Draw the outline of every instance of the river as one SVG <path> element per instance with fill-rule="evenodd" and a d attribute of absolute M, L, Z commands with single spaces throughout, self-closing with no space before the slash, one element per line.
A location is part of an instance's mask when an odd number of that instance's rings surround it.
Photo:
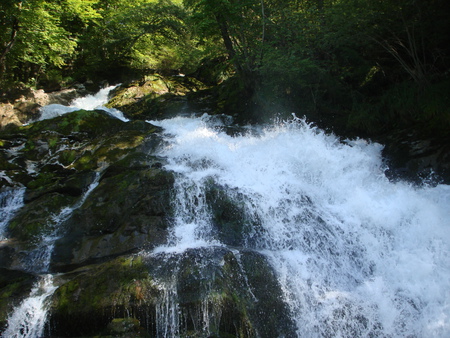
<path fill-rule="evenodd" d="M 382 145 L 360 139 L 343 142 L 297 117 L 263 126 L 236 127 L 229 116 L 193 115 L 146 122 L 162 128 L 161 137 L 165 140 L 155 154 L 167 160 L 164 169 L 175 173 L 173 200 L 174 217 L 166 243 L 140 253 L 144 257 L 181 257 L 189 250 L 214 250 L 219 247 L 229 250 L 238 258 L 241 253 L 251 251 L 263 255 L 272 267 L 298 337 L 450 337 L 450 189 L 448 185 L 415 185 L 401 181 L 391 182 L 385 175 L 387 168 L 381 156 Z M 55 233 L 42 239 L 43 257 L 38 263 L 32 259 L 26 269 L 41 275 L 29 296 L 10 314 L 6 336 L 23 337 L 42 337 L 47 314 L 48 302 L 56 288 L 48 268 L 53 242 L 65 233 L 55 225 Z M 161 337 L 177 337 L 182 335 L 179 326 L 181 322 L 176 286 L 172 283 L 161 284 L 163 297 L 156 307 L 157 335 Z M 231 217 L 235 223 L 236 231 L 224 234 L 216 214 L 214 200 L 208 197 L 212 187 L 233 206 Z M 20 206 L 23 190 L 16 196 L 4 195 L 1 212 L 7 220 Z M 97 179 L 77 202 L 52 219 L 55 224 L 63 223 L 74 210 L 82 206 L 87 196 L 99 184 Z M 93 109 L 100 105 L 68 107 L 54 106 L 44 108 L 41 119 L 51 118 L 80 108 Z M 202 334 L 209 335 L 213 317 L 205 306 Z M 124 121 L 128 121 L 119 111 L 107 112 Z M 211 263 L 206 257 L 199 265 L 206 266 Z M 0 227 L 7 227 L 6 220 Z"/>

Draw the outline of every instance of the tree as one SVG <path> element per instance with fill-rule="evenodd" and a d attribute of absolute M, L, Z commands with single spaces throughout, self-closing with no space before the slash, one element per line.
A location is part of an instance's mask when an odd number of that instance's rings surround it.
<path fill-rule="evenodd" d="M 3 25 L 1 34 L 4 39 L 2 53 L 0 57 L 0 64 L 4 71 L 9 65 L 8 75 L 25 81 L 31 78 L 36 78 L 47 66 L 62 67 L 70 56 L 75 52 L 76 42 L 68 31 L 61 26 L 60 13 L 63 12 L 63 8 L 59 2 L 39 0 L 29 0 L 27 1 L 8 1 L 2 11 L 5 18 L 6 25 Z"/>
<path fill-rule="evenodd" d="M 185 0 L 184 3 L 192 12 L 192 19 L 196 27 L 196 31 L 203 36 L 213 39 L 219 35 L 222 39 L 224 48 L 238 75 L 247 80 L 252 77 L 260 64 L 261 52 L 265 33 L 264 6 L 264 1 L 258 0 Z"/>
<path fill-rule="evenodd" d="M 1 9 L 0 8 L 1 22 L 1 28 L 0 35 L 2 43 L 0 54 L 0 78 L 2 77 L 5 71 L 6 65 L 6 57 L 13 47 L 17 39 L 17 35 L 20 29 L 19 22 L 19 17 L 22 7 L 22 1 L 18 2 L 17 1 L 5 0 Z"/>
<path fill-rule="evenodd" d="M 106 73 L 112 69 L 135 68 L 139 69 L 158 68 L 163 66 L 170 59 L 176 63 L 171 65 L 179 69 L 183 61 L 179 53 L 182 47 L 189 43 L 190 39 L 189 33 L 184 22 L 185 12 L 183 8 L 169 0 L 151 1 L 147 0 L 139 1 L 99 1 L 95 7 L 101 18 L 96 24 L 88 27 L 80 40 L 80 54 L 77 62 L 78 68 L 90 70 L 95 72 Z"/>

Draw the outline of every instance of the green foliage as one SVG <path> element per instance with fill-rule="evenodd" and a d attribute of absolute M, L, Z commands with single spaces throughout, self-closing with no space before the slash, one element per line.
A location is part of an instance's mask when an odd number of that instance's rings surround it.
<path fill-rule="evenodd" d="M 35 80 L 40 73 L 48 67 L 60 67 L 64 66 L 69 58 L 72 57 L 77 43 L 61 25 L 60 14 L 63 10 L 62 6 L 58 3 L 41 0 L 18 2 L 13 6 L 6 9 L 5 13 L 9 18 L 10 25 L 3 25 L 3 37 L 15 35 L 14 42 L 11 47 L 4 56 L 5 63 L 8 65 L 7 69 L 22 81 Z"/>
<path fill-rule="evenodd" d="M 86 73 L 105 73 L 129 68 L 141 70 L 150 69 L 160 69 L 160 70 L 189 68 L 194 59 L 186 51 L 195 50 L 191 42 L 188 30 L 184 22 L 185 12 L 182 7 L 168 0 L 150 1 L 140 0 L 142 1 L 119 1 L 113 2 L 99 1 L 96 7 L 102 18 L 94 25 L 90 25 L 80 41 L 81 52 L 77 62 L 80 68 Z"/>
<path fill-rule="evenodd" d="M 359 0 L 137 0 L 34 0 L 22 1 L 4 0 L 0 9 L 2 20 L 0 26 L 0 73 L 4 80 L 13 80 L 55 88 L 75 80 L 100 79 L 121 80 L 156 71 L 172 74 L 178 72 L 194 74 L 206 83 L 215 84 L 236 75 L 240 93 L 232 96 L 247 98 L 247 105 L 271 109 L 280 107 L 329 119 L 338 111 L 349 114 L 347 124 L 353 128 L 365 130 L 379 130 L 389 125 L 409 124 L 432 120 L 447 121 L 445 90 L 450 74 L 450 35 L 442 33 L 450 30 L 450 3 L 444 0 L 367 1 Z"/>

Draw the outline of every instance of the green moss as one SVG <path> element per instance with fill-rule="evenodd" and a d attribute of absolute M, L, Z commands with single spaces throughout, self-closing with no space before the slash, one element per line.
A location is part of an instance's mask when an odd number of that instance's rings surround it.
<path fill-rule="evenodd" d="M 55 311 L 61 314 L 69 315 L 87 313 L 99 311 L 112 311 L 115 307 L 130 308 L 148 303 L 154 303 L 155 297 L 159 292 L 148 273 L 147 269 L 143 263 L 142 258 L 132 256 L 130 257 L 121 257 L 106 263 L 96 266 L 92 266 L 82 272 L 72 280 L 65 283 L 56 291 L 56 300 L 54 304 Z"/>
<path fill-rule="evenodd" d="M 48 139 L 48 144 L 51 149 L 55 149 L 57 145 L 60 141 L 59 137 L 57 136 L 53 136 Z"/>
<path fill-rule="evenodd" d="M 74 150 L 64 150 L 59 153 L 58 161 L 65 166 L 67 166 L 73 163 L 76 159 L 78 155 L 78 151 Z"/>
<path fill-rule="evenodd" d="M 29 293 L 33 283 L 36 279 L 36 277 L 30 274 L 23 272 L 1 268 L 0 269 L 0 327 L 4 327 L 7 317 L 13 306 L 17 306 L 20 299 L 24 297 Z"/>
<path fill-rule="evenodd" d="M 28 183 L 27 187 L 30 189 L 38 189 L 43 187 L 54 182 L 55 177 L 56 177 L 54 173 L 48 172 L 44 172 L 39 174 L 38 175 L 35 179 Z"/>
<path fill-rule="evenodd" d="M 32 140 L 28 140 L 25 145 L 25 147 L 24 151 L 31 151 L 35 149 L 35 142 Z"/>

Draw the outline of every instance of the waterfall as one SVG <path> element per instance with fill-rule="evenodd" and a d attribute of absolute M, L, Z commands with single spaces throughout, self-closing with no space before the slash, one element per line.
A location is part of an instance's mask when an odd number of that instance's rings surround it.
<path fill-rule="evenodd" d="M 122 112 L 114 108 L 108 108 L 104 106 L 108 101 L 109 96 L 110 92 L 119 85 L 114 86 L 109 86 L 102 89 L 94 95 L 89 95 L 82 97 L 76 99 L 71 102 L 69 106 L 58 104 L 52 104 L 45 106 L 40 109 L 41 114 L 38 121 L 43 120 L 49 119 L 82 109 L 87 110 L 93 110 L 97 109 L 102 110 L 106 112 L 110 115 L 125 122 L 130 121 L 126 118 L 125 118 Z"/>
<path fill-rule="evenodd" d="M 41 337 L 44 331 L 44 327 L 47 315 L 47 307 L 46 300 L 52 295 L 56 288 L 53 284 L 53 276 L 49 274 L 42 277 L 40 281 L 33 287 L 28 298 L 24 299 L 23 301 L 8 318 L 8 328 L 3 332 L 3 336 L 12 338 L 27 337 L 32 338 L 37 337 Z"/>
<path fill-rule="evenodd" d="M 73 211 L 81 207 L 86 199 L 93 190 L 98 186 L 100 178 L 100 174 L 98 171 L 93 181 L 75 204 L 71 206 L 63 208 L 59 213 L 52 215 L 48 221 L 50 231 L 41 235 L 41 237 L 36 248 L 27 252 L 21 260 L 22 266 L 25 270 L 36 273 L 47 273 L 50 263 L 51 256 L 53 251 L 55 242 L 64 235 L 62 224 L 72 215 Z"/>
<path fill-rule="evenodd" d="M 175 218 L 171 236 L 167 245 L 154 250 L 151 255 L 182 253 L 190 248 L 211 248 L 229 245 L 217 234 L 211 213 L 215 206 L 205 198 L 211 186 L 219 187 L 221 192 L 238 205 L 241 221 L 245 225 L 241 240 L 233 245 L 264 254 L 273 267 L 300 337 L 446 337 L 450 335 L 450 208 L 450 186 L 444 185 L 418 187 L 404 182 L 391 182 L 383 175 L 386 169 L 381 156 L 382 145 L 359 140 L 343 142 L 297 118 L 260 129 L 246 128 L 237 133 L 221 121 L 205 115 L 201 117 L 178 117 L 167 120 L 149 122 L 163 128 L 166 145 L 159 153 L 169 159 L 166 168 L 176 174 Z M 180 319 L 172 316 L 177 310 L 176 290 L 172 284 L 166 286 L 164 297 L 156 311 L 176 325 Z M 177 336 L 177 331 L 166 327 L 164 337 Z"/>
<path fill-rule="evenodd" d="M 64 208 L 57 214 L 53 215 L 49 221 L 52 225 L 50 234 L 43 234 L 39 241 L 39 245 L 35 249 L 28 252 L 24 257 L 21 262 L 24 269 L 31 272 L 41 274 L 39 279 L 33 287 L 28 297 L 24 299 L 18 307 L 14 308 L 13 312 L 9 314 L 8 319 L 7 327 L 3 334 L 4 337 L 28 338 L 35 338 L 42 337 L 44 332 L 48 309 L 47 301 L 57 288 L 53 282 L 53 275 L 48 273 L 50 261 L 54 246 L 55 241 L 63 235 L 61 224 L 67 220 L 75 210 L 81 207 L 88 196 L 99 184 L 100 175 L 98 172 L 96 177 L 77 202 L 73 206 Z"/>
<path fill-rule="evenodd" d="M 25 190 L 24 188 L 18 188 L 16 189 L 10 189 L 0 192 L 0 241 L 5 240 L 5 233 L 7 225 L 17 210 L 19 210 L 23 205 L 23 197 Z"/>

